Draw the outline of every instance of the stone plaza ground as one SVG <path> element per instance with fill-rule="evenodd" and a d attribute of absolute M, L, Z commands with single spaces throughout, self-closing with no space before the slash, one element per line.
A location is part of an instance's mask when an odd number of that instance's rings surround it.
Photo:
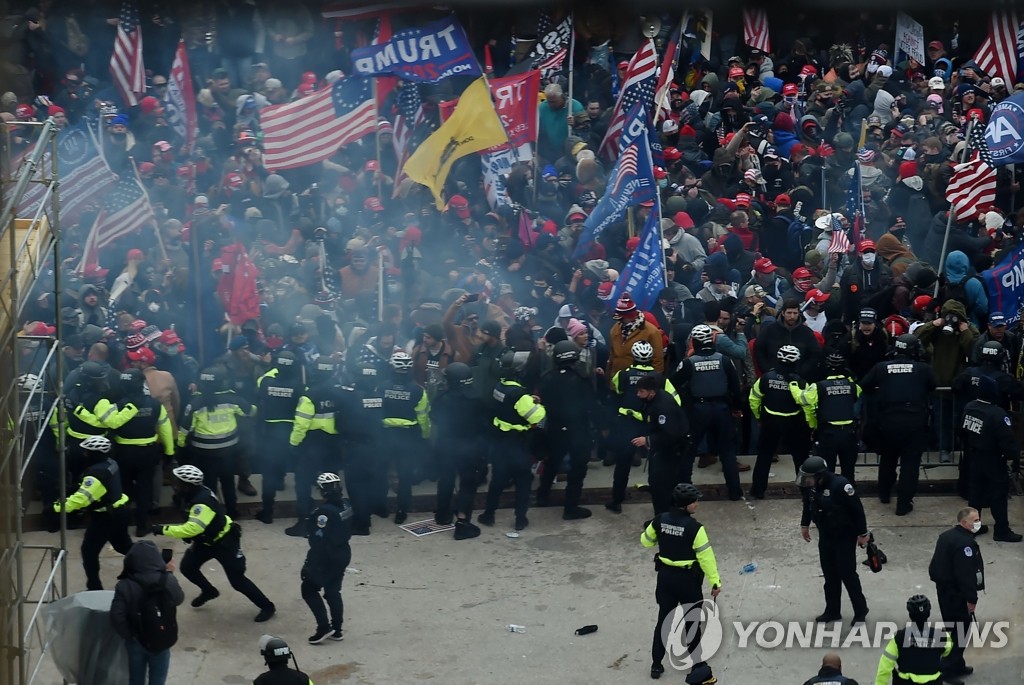
<path fill-rule="evenodd" d="M 432 682 L 449 684 L 576 683 L 648 683 L 656 581 L 651 552 L 639 544 L 642 523 L 652 515 L 650 505 L 636 495 L 619 516 L 595 505 L 592 519 L 564 523 L 560 507 L 530 510 L 530 526 L 517 538 L 507 537 L 513 518 L 511 509 L 498 510 L 497 524 L 472 541 L 454 541 L 448 532 L 416 538 L 388 521 L 374 518 L 372 536 L 352 539 L 352 563 L 344 583 L 345 641 L 312 646 L 305 643 L 314 626 L 299 593 L 299 574 L 307 544 L 282 532 L 293 520 L 283 518 L 270 525 L 243 518 L 243 544 L 251 576 L 276 604 L 279 613 L 265 625 L 251 622 L 257 610 L 231 589 L 215 561 L 203 567 L 222 597 L 198 610 L 187 606 L 198 590 L 182 578 L 187 603 L 179 609 L 180 639 L 173 651 L 169 683 L 248 684 L 262 670 L 256 642 L 264 632 L 282 636 L 295 649 L 300 667 L 319 685 Z M 816 545 L 804 543 L 799 536 L 800 500 L 772 499 L 765 501 L 705 501 L 697 516 L 709 530 L 724 585 L 718 602 L 725 627 L 724 644 L 710 662 L 721 684 L 800 683 L 815 674 L 826 648 L 739 648 L 732 621 L 810 621 L 824 608 Z M 881 573 L 860 572 L 870 607 L 868 635 L 880 621 L 904 622 L 906 598 L 918 592 L 936 598 L 926 570 L 937 536 L 953 523 L 963 501 L 953 495 L 918 496 L 913 514 L 898 518 L 875 498 L 864 496 L 868 521 L 889 561 Z M 989 587 L 978 603 L 977 619 L 1010 621 L 1009 644 L 1001 649 L 970 649 L 966 658 L 976 669 L 971 685 L 1007 685 L 1024 682 L 1024 544 L 994 543 L 990 535 L 980 538 Z M 840 650 L 846 675 L 871 684 L 881 649 L 852 646 Z M 81 531 L 69 533 L 71 589 L 84 586 L 78 551 Z M 122 558 L 108 548 L 101 559 L 105 586 L 112 589 Z M 1024 502 L 1011 500 L 1011 521 L 1024 530 Z M 597 468 L 588 479 L 588 495 L 605 480 L 610 469 Z M 48 662 L 38 682 L 51 685 L 61 682 Z M 722 474 L 714 468 L 700 472 L 700 479 L 718 483 Z M 581 637 L 573 632 L 588 623 L 600 626 L 597 633 Z M 682 683 L 685 675 L 670 669 L 660 682 Z M 45 533 L 31 533 L 28 542 L 43 543 L 53 538 Z M 165 540 L 179 559 L 186 545 Z M 506 624 L 525 625 L 526 633 L 509 633 Z M 751 560 L 759 565 L 753 574 L 739 573 Z M 776 468 L 781 484 L 793 467 Z M 410 514 L 410 522 L 431 517 L 430 513 Z M 853 614 L 844 595 L 845 621 Z M 844 641 L 850 629 L 844 624 L 838 641 Z"/>

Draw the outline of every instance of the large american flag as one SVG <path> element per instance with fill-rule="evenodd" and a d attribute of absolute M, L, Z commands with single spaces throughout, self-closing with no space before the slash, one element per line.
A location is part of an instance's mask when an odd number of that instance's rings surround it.
<path fill-rule="evenodd" d="M 994 12 L 990 18 L 988 35 L 974 56 L 974 60 L 987 75 L 1001 77 L 1009 84 L 1015 84 L 1020 57 L 1021 47 L 1018 43 L 1019 17 L 1016 12 Z"/>
<path fill-rule="evenodd" d="M 767 14 L 764 9 L 743 9 L 744 43 L 750 47 L 759 49 L 766 53 L 770 52 L 769 28 Z"/>
<path fill-rule="evenodd" d="M 133 173 L 123 177 L 104 199 L 103 207 L 97 217 L 83 249 L 83 257 L 80 269 L 98 265 L 99 251 L 123 237 L 137 232 L 149 225 L 155 225 L 155 217 L 149 198 Z"/>
<path fill-rule="evenodd" d="M 141 30 L 139 23 L 137 8 L 132 0 L 125 0 L 122 4 L 110 66 L 110 70 L 113 82 L 125 103 L 134 107 L 145 92 L 145 72 L 143 64 L 143 52 Z"/>
<path fill-rule="evenodd" d="M 295 168 L 317 163 L 331 156 L 340 146 L 353 142 L 374 131 L 377 123 L 376 110 L 370 79 L 348 77 L 340 79 L 331 86 L 291 103 L 264 108 L 260 113 L 261 126 L 264 133 L 265 168 L 274 170 Z"/>
<path fill-rule="evenodd" d="M 993 164 L 993 160 L 984 138 L 984 125 L 979 121 L 975 121 L 971 127 L 968 139 L 968 149 L 972 152 L 969 161 L 955 165 L 954 173 L 947 187 L 946 197 L 955 211 L 957 218 L 961 220 L 973 220 L 995 201 L 997 173 Z"/>
<path fill-rule="evenodd" d="M 404 82 L 398 93 L 396 103 L 398 114 L 395 121 L 392 141 L 398 164 L 398 169 L 394 183 L 394 193 L 398 193 L 402 182 L 406 177 L 404 170 L 405 163 L 414 150 L 413 137 L 416 130 L 424 120 L 424 112 L 418 84 L 411 82 Z"/>
<path fill-rule="evenodd" d="M 644 111 L 651 112 L 652 108 L 657 69 L 657 54 L 653 40 L 648 39 L 632 58 L 626 71 L 623 86 L 616 103 L 608 130 L 598 152 L 607 160 L 614 160 L 619 155 L 619 142 L 626 119 L 626 113 L 630 111 L 637 102 L 642 102 Z"/>

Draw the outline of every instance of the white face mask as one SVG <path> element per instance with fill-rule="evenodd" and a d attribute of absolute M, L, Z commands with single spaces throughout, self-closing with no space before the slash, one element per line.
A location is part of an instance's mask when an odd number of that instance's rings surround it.
<path fill-rule="evenodd" d="M 879 65 L 873 62 L 869 62 L 866 68 L 868 73 L 873 74 L 878 71 Z"/>
<path fill-rule="evenodd" d="M 976 534 L 977 533 L 981 530 L 982 524 L 980 520 L 979 521 L 975 521 L 972 525 L 972 532 Z"/>
<path fill-rule="evenodd" d="M 158 312 L 160 308 L 159 304 L 154 302 L 155 303 L 150 303 L 147 307 L 149 311 L 154 313 Z"/>
<path fill-rule="evenodd" d="M 862 262 L 864 266 L 870 268 L 874 265 L 876 257 L 876 253 L 866 253 L 862 255 Z"/>

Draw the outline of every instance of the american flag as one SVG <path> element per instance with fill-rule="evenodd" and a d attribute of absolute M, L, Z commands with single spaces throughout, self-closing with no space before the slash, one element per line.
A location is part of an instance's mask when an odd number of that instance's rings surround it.
<path fill-rule="evenodd" d="M 607 160 L 614 160 L 619 153 L 619 141 L 626 119 L 626 115 L 638 102 L 642 102 L 644 111 L 652 111 L 652 107 L 657 71 L 657 55 L 653 40 L 648 39 L 632 58 L 626 71 L 623 86 L 616 103 L 608 130 L 598 152 Z"/>
<path fill-rule="evenodd" d="M 331 86 L 291 103 L 261 109 L 260 118 L 264 136 L 265 168 L 274 170 L 295 168 L 317 163 L 329 157 L 341 146 L 358 140 L 376 129 L 376 110 L 370 79 L 348 77 L 340 79 Z"/>
<path fill-rule="evenodd" d="M 1021 45 L 1018 44 L 1019 16 L 1014 12 L 994 12 L 990 18 L 988 35 L 974 56 L 974 60 L 982 70 L 990 76 L 998 76 L 1003 78 L 1009 85 L 1016 81 Z"/>
<path fill-rule="evenodd" d="M 855 242 L 859 243 L 863 230 L 864 213 L 863 196 L 861 185 L 861 172 L 859 163 L 854 163 L 853 172 L 848 185 L 846 196 L 846 213 L 852 222 L 851 231 Z"/>
<path fill-rule="evenodd" d="M 834 214 L 831 219 L 832 229 L 830 243 L 827 250 L 827 254 L 837 254 L 842 255 L 846 254 L 850 251 L 851 243 L 844 230 L 841 222 Z"/>
<path fill-rule="evenodd" d="M 638 170 L 638 147 L 635 145 L 629 145 L 622 153 L 617 166 L 618 171 L 609 194 L 614 196 L 619 194 L 622 184 L 627 180 L 635 176 Z"/>
<path fill-rule="evenodd" d="M 104 199 L 103 207 L 97 217 L 85 245 L 80 269 L 98 265 L 99 251 L 123 237 L 139 231 L 146 226 L 155 224 L 155 217 L 148 196 L 133 174 L 124 176 Z"/>
<path fill-rule="evenodd" d="M 980 121 L 976 121 L 969 127 L 968 148 L 972 153 L 969 161 L 954 166 L 954 172 L 946 191 L 946 198 L 950 203 L 958 219 L 965 220 L 973 220 L 995 201 L 997 173 L 993 164 L 993 160 L 984 138 L 984 126 Z"/>
<path fill-rule="evenodd" d="M 767 14 L 764 9 L 744 9 L 743 14 L 744 42 L 750 47 L 759 49 L 766 53 L 770 52 L 769 28 Z"/>
<path fill-rule="evenodd" d="M 396 104 L 398 112 L 394 125 L 393 137 L 392 141 L 398 165 L 398 169 L 394 183 L 394 193 L 398 193 L 402 182 L 406 177 L 404 170 L 405 162 L 414 150 L 412 143 L 414 133 L 424 120 L 424 114 L 421 95 L 417 84 L 412 82 L 404 82 L 398 92 Z"/>
<path fill-rule="evenodd" d="M 123 0 L 110 66 L 110 70 L 113 81 L 125 103 L 134 107 L 145 92 L 145 72 L 143 64 L 143 51 L 141 30 L 139 23 L 137 8 L 132 0 Z"/>

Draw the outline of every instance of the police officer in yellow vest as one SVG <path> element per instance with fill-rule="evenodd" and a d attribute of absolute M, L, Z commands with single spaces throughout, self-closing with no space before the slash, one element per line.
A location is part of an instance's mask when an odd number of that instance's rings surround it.
<path fill-rule="evenodd" d="M 925 596 L 919 594 L 911 597 L 907 602 L 907 608 L 911 623 L 896 632 L 887 645 L 879 661 L 874 685 L 889 685 L 893 683 L 945 683 L 949 685 L 962 685 L 962 681 L 943 675 L 939 662 L 951 653 L 953 646 L 953 637 L 940 626 L 928 624 L 931 608 L 930 600 Z"/>
<path fill-rule="evenodd" d="M 648 341 L 639 341 L 632 344 L 631 351 L 634 364 L 615 373 L 611 381 L 611 389 L 618 398 L 619 405 L 612 432 L 612 452 L 615 458 L 611 501 L 605 504 L 606 509 L 621 514 L 621 505 L 625 498 L 628 479 L 638 449 L 632 445 L 632 439 L 645 435 L 643 403 L 636 395 L 636 385 L 641 378 L 657 373 L 651 363 L 654 357 L 654 347 Z M 677 403 L 681 404 L 680 396 L 669 379 L 664 379 L 664 389 Z"/>
<path fill-rule="evenodd" d="M 66 423 L 64 427 L 68 470 L 72 477 L 77 479 L 85 465 L 86 456 L 79 446 L 82 441 L 94 436 L 105 436 L 108 432 L 108 427 L 105 422 L 116 410 L 116 406 L 110 399 L 109 364 L 88 360 L 79 367 L 78 381 L 70 387 L 63 399 L 66 415 Z M 55 439 L 60 428 L 58 420 L 58 412 L 54 411 L 49 422 Z"/>
<path fill-rule="evenodd" d="M 302 366 L 292 351 L 281 350 L 273 357 L 274 367 L 257 379 L 257 414 L 260 420 L 260 431 L 259 442 L 263 453 L 259 456 L 262 463 L 262 508 L 256 515 L 257 519 L 267 524 L 272 524 L 276 492 L 283 487 L 285 473 L 289 470 L 290 460 L 289 440 L 293 429 L 297 405 L 305 389 L 302 379 Z"/>
<path fill-rule="evenodd" d="M 792 345 L 784 345 L 777 351 L 777 364 L 755 381 L 750 393 L 749 402 L 754 417 L 760 421 L 761 429 L 750 494 L 757 499 L 764 499 L 773 455 L 781 443 L 785 442 L 792 456 L 796 473 L 809 455 L 811 430 L 816 426 L 816 418 L 810 406 L 801 406 L 798 402 L 807 384 L 795 373 L 801 357 L 800 349 Z"/>
<path fill-rule="evenodd" d="M 336 472 L 340 470 L 340 443 L 335 416 L 342 391 L 336 375 L 341 365 L 325 357 L 320 357 L 313 365 L 309 388 L 299 397 L 289 440 L 295 472 L 297 522 L 285 530 L 286 535 L 297 537 L 306 537 L 306 519 L 313 510 L 312 488 L 319 473 L 332 470 Z"/>
<path fill-rule="evenodd" d="M 860 387 L 849 374 L 845 357 L 837 351 L 831 351 L 826 355 L 825 363 L 828 375 L 824 380 L 807 384 L 798 401 L 801 405 L 809 407 L 815 414 L 817 423 L 816 435 L 819 455 L 825 460 L 829 471 L 836 472 L 837 456 L 841 475 L 851 483 L 855 483 L 855 467 L 857 456 L 857 439 L 856 422 L 859 412 L 858 401 L 862 392 Z"/>
<path fill-rule="evenodd" d="M 479 515 L 478 522 L 493 527 L 500 494 L 511 481 L 515 486 L 515 530 L 522 530 L 529 525 L 527 514 L 533 475 L 531 469 L 531 430 L 543 427 L 547 410 L 523 386 L 520 381 L 529 353 L 510 351 L 504 353 L 500 360 L 500 379 L 492 394 L 496 407 L 493 422 L 496 445 L 492 453 L 494 462 L 492 479 L 487 494 L 484 512 Z"/>
<path fill-rule="evenodd" d="M 234 480 L 235 462 L 239 442 L 238 427 L 238 417 L 252 416 L 256 410 L 249 402 L 232 391 L 224 389 L 224 370 L 218 367 L 211 367 L 201 371 L 199 389 L 192 397 L 184 410 L 177 438 L 179 447 L 185 447 L 187 451 L 185 461 L 199 467 L 205 475 L 207 487 L 215 492 L 219 481 L 227 513 L 231 515 L 237 515 L 237 497 Z"/>
<path fill-rule="evenodd" d="M 135 505 L 136 538 L 148 535 L 148 514 L 153 502 L 154 474 L 161 461 L 161 453 L 169 459 L 174 456 L 175 448 L 171 424 L 164 405 L 158 400 L 149 395 L 145 387 L 145 378 L 141 370 L 131 368 L 121 374 L 121 408 L 107 419 L 106 423 L 114 432 L 114 441 L 117 446 L 114 458 L 120 468 L 122 485 Z"/>
<path fill-rule="evenodd" d="M 226 513 L 213 492 L 204 485 L 204 473 L 193 465 L 184 465 L 172 469 L 173 488 L 186 507 L 188 518 L 186 522 L 174 525 L 153 525 L 150 530 L 155 534 L 184 540 L 191 544 L 182 559 L 180 567 L 181 573 L 201 590 L 201 594 L 192 600 L 191 606 L 197 608 L 218 597 L 219 592 L 202 573 L 201 565 L 215 558 L 222 566 L 232 588 L 246 596 L 260 610 L 254 622 L 265 622 L 276 612 L 275 606 L 245 574 L 246 560 L 240 546 L 241 529 Z"/>
<path fill-rule="evenodd" d="M 712 599 L 717 598 L 722 587 L 714 552 L 704 526 L 691 516 L 698 510 L 701 493 L 693 484 L 679 483 L 672 492 L 672 508 L 651 520 L 640 537 L 641 544 L 648 549 L 658 545 L 659 550 L 655 557 L 655 566 L 658 574 L 656 597 L 659 609 L 652 644 L 651 678 L 658 679 L 664 672 L 663 660 L 666 652 L 666 639 L 682 636 L 691 636 L 684 646 L 695 663 L 685 682 L 692 685 L 716 683 L 710 667 L 700 658 L 700 630 L 687 622 L 681 622 L 679 631 L 671 631 L 663 638 L 663 622 L 679 605 L 692 605 L 703 601 L 703 582 L 706 576 L 710 584 Z M 683 645 L 674 645 L 673 653 L 681 652 Z"/>
<path fill-rule="evenodd" d="M 99 555 L 107 541 L 122 555 L 126 554 L 133 544 L 128 532 L 128 497 L 123 493 L 118 466 L 111 456 L 112 445 L 110 440 L 103 436 L 93 436 L 82 441 L 79 446 L 88 463 L 77 491 L 66 499 L 54 502 L 53 510 L 59 513 L 62 509 L 68 513 L 80 510 L 90 511 L 90 517 L 81 546 L 82 562 L 87 581 L 86 590 L 103 590 L 99 572 Z"/>
<path fill-rule="evenodd" d="M 430 438 L 429 400 L 425 389 L 416 383 L 412 373 L 413 360 L 407 353 L 399 351 L 393 353 L 390 359 L 391 379 L 382 384 L 383 398 L 383 453 L 394 458 L 398 480 L 397 493 L 397 509 L 394 520 L 396 524 L 404 523 L 411 500 L 411 485 L 417 477 L 418 464 L 425 459 L 426 440 Z"/>

